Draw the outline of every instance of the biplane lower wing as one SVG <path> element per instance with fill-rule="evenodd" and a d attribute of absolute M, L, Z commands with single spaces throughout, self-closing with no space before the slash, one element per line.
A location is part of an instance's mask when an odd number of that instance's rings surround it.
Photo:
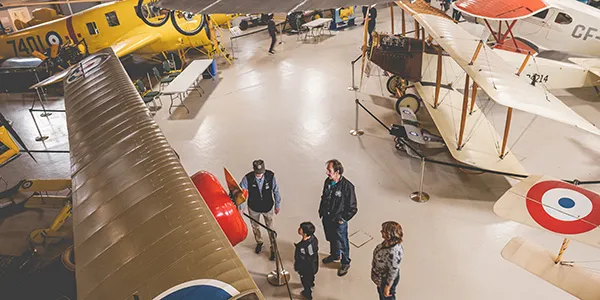
<path fill-rule="evenodd" d="M 461 150 L 458 150 L 458 133 L 460 129 L 461 114 L 463 103 L 463 94 L 451 89 L 442 89 L 440 92 L 440 102 L 437 108 L 434 108 L 435 86 L 424 86 L 417 82 L 415 86 L 426 107 L 444 140 L 451 154 L 457 161 L 480 168 L 513 174 L 526 174 L 526 171 L 512 152 L 508 152 L 503 159 L 500 158 L 499 147 L 501 143 L 501 139 L 489 121 L 475 103 L 473 112 L 466 121 L 465 128 L 465 141 Z"/>
<path fill-rule="evenodd" d="M 493 210 L 500 217 L 518 222 L 534 228 L 543 230 L 596 247 L 600 248 L 600 231 L 598 227 L 600 223 L 600 195 L 587 189 L 546 176 L 530 176 L 516 184 L 501 197 L 495 204 Z"/>
<path fill-rule="evenodd" d="M 76 266 L 77 297 L 83 300 L 118 299 L 198 299 L 199 292 L 207 299 L 264 299 L 204 200 L 183 167 L 142 100 L 113 50 L 108 48 L 84 59 L 81 65 L 73 68 L 65 78 L 65 103 L 72 165 L 73 225 Z M 129 133 L 117 142 L 108 144 L 104 142 L 113 136 L 115 126 Z M 78 134 L 90 128 L 99 128 L 95 134 Z M 93 157 L 84 161 L 81 157 Z"/>
<path fill-rule="evenodd" d="M 507 260 L 561 289 L 578 298 L 584 300 L 595 300 L 600 299 L 600 274 L 586 269 L 571 265 L 554 262 L 557 255 L 531 242 L 519 237 L 515 237 L 503 248 L 501 255 Z"/>

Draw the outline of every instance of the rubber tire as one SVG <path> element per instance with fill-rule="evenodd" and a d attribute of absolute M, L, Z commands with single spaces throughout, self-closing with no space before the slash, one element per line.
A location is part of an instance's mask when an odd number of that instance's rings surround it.
<path fill-rule="evenodd" d="M 421 105 L 421 100 L 418 96 L 414 94 L 406 93 L 406 94 L 402 96 L 396 101 L 395 107 L 397 114 L 401 114 L 400 108 L 404 107 L 408 107 L 412 109 L 410 101 L 413 99 L 416 101 L 416 109 L 414 109 L 414 113 L 416 114 L 419 110 Z"/>
<path fill-rule="evenodd" d="M 399 80 L 403 79 L 396 75 L 393 75 L 389 77 L 386 83 L 386 87 L 389 93 L 393 95 L 396 95 L 396 90 L 392 88 L 396 88 L 391 86 L 393 81 Z M 396 86 L 398 86 L 397 84 Z"/>
<path fill-rule="evenodd" d="M 159 27 L 165 24 L 169 19 L 171 15 L 171 13 L 168 13 L 164 19 L 159 23 L 152 23 L 147 20 L 143 15 L 140 7 L 142 6 L 143 0 L 139 0 L 137 6 L 135 6 L 136 15 L 146 24 L 152 27 Z"/>
<path fill-rule="evenodd" d="M 175 14 L 175 10 L 172 10 L 170 14 L 171 19 L 173 25 L 178 32 L 184 35 L 188 36 L 192 36 L 196 35 L 203 30 L 203 29 L 207 24 L 206 20 L 208 16 L 204 15 L 203 14 L 202 21 L 198 27 L 192 31 L 186 31 L 181 28 L 177 23 Z"/>

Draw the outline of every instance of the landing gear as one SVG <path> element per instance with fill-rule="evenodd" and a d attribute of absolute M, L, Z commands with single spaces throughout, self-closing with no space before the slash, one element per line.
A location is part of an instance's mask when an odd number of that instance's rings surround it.
<path fill-rule="evenodd" d="M 399 90 L 403 92 L 403 90 L 405 86 L 405 80 L 400 77 L 396 75 L 392 75 L 387 81 L 386 85 L 387 89 L 390 94 L 395 95 L 397 94 L 397 90 Z"/>
<path fill-rule="evenodd" d="M 404 95 L 399 98 L 396 102 L 395 107 L 397 113 L 401 115 L 401 108 L 405 107 L 409 108 L 416 114 L 420 108 L 421 104 L 421 100 L 417 95 L 408 93 L 405 93 Z"/>
<path fill-rule="evenodd" d="M 173 25 L 178 32 L 184 35 L 189 36 L 193 36 L 199 33 L 206 25 L 207 20 L 205 15 L 194 15 L 193 13 L 181 11 L 171 11 L 171 18 Z M 182 22 L 181 24 L 178 22 Z"/>

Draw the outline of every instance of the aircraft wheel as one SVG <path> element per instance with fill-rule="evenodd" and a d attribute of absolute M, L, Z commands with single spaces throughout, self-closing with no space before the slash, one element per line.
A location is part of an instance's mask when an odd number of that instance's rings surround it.
<path fill-rule="evenodd" d="M 403 79 L 400 77 L 396 75 L 392 75 L 387 81 L 386 86 L 389 93 L 393 95 L 396 95 L 396 88 L 402 89 L 401 88 Z"/>
<path fill-rule="evenodd" d="M 206 15 L 202 15 L 201 21 L 197 21 L 194 15 L 190 13 L 186 12 L 176 11 L 172 10 L 170 14 L 173 25 L 178 32 L 184 35 L 189 36 L 193 36 L 199 33 L 206 25 Z M 194 24 L 191 22 L 198 22 L 197 28 L 188 28 L 186 25 Z M 179 23 L 178 25 L 178 20 L 184 20 L 183 28 Z M 183 18 L 178 18 L 177 13 L 183 14 Z"/>
<path fill-rule="evenodd" d="M 161 12 L 161 8 L 150 4 L 145 5 L 144 2 L 146 0 L 138 0 L 138 4 L 135 7 L 136 15 L 146 24 L 153 27 L 159 27 L 163 25 L 168 21 L 170 14 L 168 13 L 164 14 Z M 157 18 L 157 21 L 152 21 L 151 18 Z M 163 19 L 159 19 L 162 15 Z"/>
<path fill-rule="evenodd" d="M 396 101 L 395 108 L 397 113 L 401 115 L 401 110 L 399 110 L 403 107 L 407 107 L 413 110 L 415 114 L 417 113 L 420 108 L 421 103 L 420 98 L 416 95 L 408 93 L 407 93 L 401 97 Z"/>

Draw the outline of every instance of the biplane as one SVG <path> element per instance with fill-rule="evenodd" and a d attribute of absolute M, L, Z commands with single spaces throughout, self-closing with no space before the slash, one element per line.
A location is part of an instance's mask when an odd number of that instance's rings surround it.
<path fill-rule="evenodd" d="M 491 35 L 490 46 L 497 48 L 524 53 L 530 52 L 535 53 L 545 50 L 557 51 L 582 56 L 592 56 L 588 58 L 574 57 L 567 58 L 572 62 L 583 67 L 600 76 L 600 10 L 578 1 L 540 0 L 516 0 L 497 2 L 478 0 L 460 0 L 453 3 L 453 7 L 466 16 L 474 17 L 477 23 L 485 25 Z"/>
<path fill-rule="evenodd" d="M 600 195 L 575 184 L 572 184 L 546 176 L 535 175 L 527 178 L 518 183 L 503 195 L 495 204 L 493 210 L 500 217 L 517 222 L 564 237 L 563 242 L 557 255 L 536 244 L 521 237 L 512 238 L 502 250 L 501 255 L 507 260 L 580 299 L 587 300 L 600 299 L 600 274 L 595 270 L 585 266 L 582 262 L 563 260 L 563 256 L 569 244 L 571 239 L 600 249 L 600 236 L 597 229 L 600 224 Z"/>
<path fill-rule="evenodd" d="M 397 108 L 409 106 L 414 103 L 425 106 L 454 158 L 460 162 L 483 169 L 522 175 L 528 173 L 507 146 L 513 108 L 570 125 L 600 136 L 600 129 L 576 113 L 549 92 L 548 88 L 558 88 L 591 86 L 599 79 L 596 75 L 576 65 L 533 57 L 531 53 L 525 54 L 491 48 L 479 38 L 471 34 L 442 12 L 430 6 L 421 0 L 413 1 L 395 1 L 397 5 L 413 17 L 416 25 L 415 37 L 376 34 L 372 47 L 366 56 L 376 65 L 402 79 L 397 82 L 410 82 L 418 95 L 412 95 L 420 101 L 408 101 L 404 104 L 399 103 L 408 98 L 404 95 L 396 104 Z M 476 102 L 477 90 L 485 92 L 493 102 L 508 107 L 504 135 L 499 135 Z M 540 81 L 538 72 L 552 75 Z M 415 112 L 418 108 L 413 104 L 411 108 Z"/>

